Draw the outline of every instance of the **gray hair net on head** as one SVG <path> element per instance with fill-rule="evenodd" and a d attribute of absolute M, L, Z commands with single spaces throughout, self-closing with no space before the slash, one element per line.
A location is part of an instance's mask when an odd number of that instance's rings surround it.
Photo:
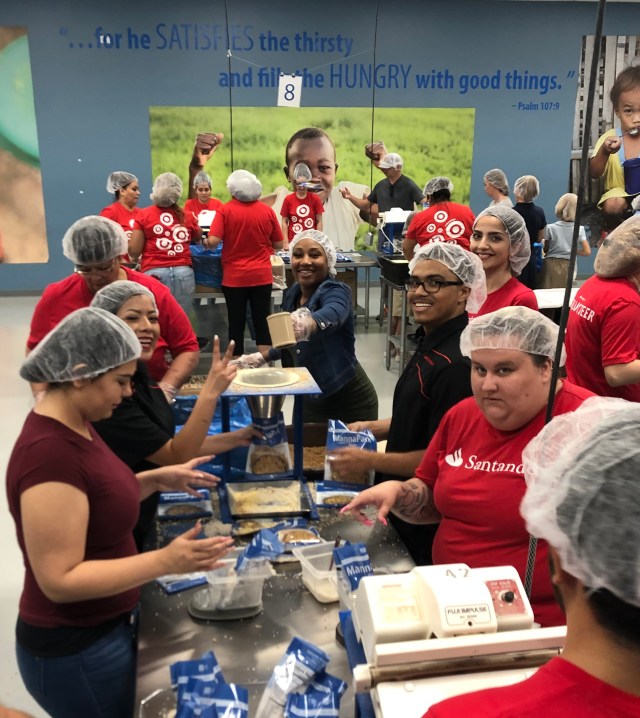
<path fill-rule="evenodd" d="M 229 192 L 235 199 L 245 202 L 255 201 L 261 196 L 262 190 L 262 185 L 256 176 L 246 170 L 240 169 L 231 173 L 227 179 L 226 185 Z"/>
<path fill-rule="evenodd" d="M 157 207 L 170 207 L 178 203 L 183 188 L 182 181 L 178 176 L 170 172 L 166 172 L 157 176 L 154 182 L 150 198 Z"/>
<path fill-rule="evenodd" d="M 489 184 L 497 189 L 507 197 L 509 194 L 509 186 L 506 174 L 500 168 L 495 168 L 486 172 L 483 179 Z"/>
<path fill-rule="evenodd" d="M 591 397 L 574 411 L 554 417 L 527 446 L 522 453 L 527 490 L 519 508 L 530 534 L 545 540 L 558 552 L 563 569 L 592 590 L 607 589 L 625 603 L 640 607 L 640 547 L 637 518 L 640 514 L 640 493 L 636 482 L 640 473 L 640 404 L 616 398 Z"/>
<path fill-rule="evenodd" d="M 382 157 L 378 164 L 378 167 L 383 169 L 386 168 L 390 168 L 401 169 L 404 163 L 402 158 L 399 154 L 395 153 L 388 153 Z"/>
<path fill-rule="evenodd" d="M 540 189 L 539 182 L 535 176 L 530 175 L 526 175 L 517 179 L 514 184 L 514 194 L 519 195 L 525 203 L 532 202 L 539 194 Z"/>
<path fill-rule="evenodd" d="M 634 215 L 615 228 L 604 240 L 597 253 L 594 264 L 594 268 L 597 275 L 602 278 L 609 278 L 626 277 L 640 269 L 640 217 Z"/>
<path fill-rule="evenodd" d="M 409 263 L 409 270 L 411 274 L 419 260 L 432 260 L 441 263 L 457 276 L 467 288 L 471 290 L 466 302 L 466 311 L 472 314 L 477 313 L 487 297 L 485 272 L 481 261 L 478 256 L 473 254 L 456 244 L 441 242 L 432 242 L 418 247 L 413 257 Z"/>
<path fill-rule="evenodd" d="M 501 204 L 488 207 L 477 216 L 473 226 L 474 230 L 481 217 L 488 215 L 500 219 L 510 239 L 509 260 L 512 273 L 515 277 L 520 274 L 531 258 L 531 247 L 529 235 L 524 220 L 520 214 L 512 208 Z"/>
<path fill-rule="evenodd" d="M 293 256 L 293 251 L 297 243 L 303 239 L 311 239 L 321 246 L 327 258 L 329 274 L 332 278 L 336 276 L 336 272 L 335 267 L 337 259 L 337 253 L 334 245 L 326 234 L 318 230 L 312 229 L 299 231 L 293 238 L 289 246 L 289 254 L 290 260 Z"/>
<path fill-rule="evenodd" d="M 428 196 L 432 195 L 437 192 L 443 190 L 449 190 L 449 192 L 453 192 L 454 186 L 451 180 L 446 177 L 434 177 L 428 181 L 423 190 L 423 195 Z"/>
<path fill-rule="evenodd" d="M 132 182 L 137 182 L 138 178 L 133 174 L 123 171 L 113 171 L 108 177 L 106 186 L 107 192 L 112 193 L 112 194 L 124 188 Z"/>
<path fill-rule="evenodd" d="M 95 377 L 123 364 L 139 358 L 141 353 L 140 342 L 131 328 L 116 316 L 102 309 L 91 307 L 87 307 L 75 311 L 68 315 L 51 331 L 42 340 L 24 361 L 20 369 L 20 377 L 31 382 L 62 383 L 80 379 L 87 379 Z"/>
<path fill-rule="evenodd" d="M 475 317 L 462 332 L 460 342 L 461 353 L 470 358 L 473 351 L 484 349 L 499 349 L 516 350 L 530 354 L 544 356 L 553 360 L 556 350 L 559 328 L 554 322 L 537 311 L 523 306 L 508 306 L 488 314 Z M 564 364 L 564 349 L 561 364 Z"/>
<path fill-rule="evenodd" d="M 203 171 L 199 171 L 195 176 L 192 185 L 195 190 L 200 184 L 207 184 L 211 189 L 212 183 L 211 177 L 207 173 Z"/>
<path fill-rule="evenodd" d="M 152 292 L 146 287 L 136 282 L 128 280 L 118 280 L 107 285 L 101 289 L 94 295 L 90 306 L 99 308 L 114 314 L 116 314 L 124 303 L 132 297 L 143 295 L 150 298 L 156 312 L 158 311 L 156 301 Z"/>
<path fill-rule="evenodd" d="M 112 220 L 101 216 L 86 216 L 73 223 L 64 234 L 62 241 L 63 254 L 76 265 L 89 265 L 107 262 L 127 253 L 128 245 L 128 238 L 120 225 Z"/>

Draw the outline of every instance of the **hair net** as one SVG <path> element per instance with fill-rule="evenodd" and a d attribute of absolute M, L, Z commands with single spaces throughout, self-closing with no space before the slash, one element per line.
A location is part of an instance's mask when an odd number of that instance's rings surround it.
<path fill-rule="evenodd" d="M 122 227 L 112 220 L 101 216 L 88 216 L 75 221 L 65 233 L 62 240 L 63 254 L 76 265 L 87 265 L 103 263 L 114 259 L 127 252 L 128 244 L 128 239 Z"/>
<path fill-rule="evenodd" d="M 523 202 L 531 202 L 538 196 L 540 189 L 538 179 L 534 176 L 526 175 L 517 179 L 514 184 L 514 194 L 522 198 Z"/>
<path fill-rule="evenodd" d="M 116 315 L 122 305 L 131 297 L 143 295 L 150 298 L 157 313 L 157 305 L 153 293 L 146 287 L 136 282 L 127 280 L 118 280 L 107 285 L 101 289 L 95 294 L 90 306 L 99 308 Z"/>
<path fill-rule="evenodd" d="M 640 404 L 616 398 L 591 397 L 576 410 L 553 418 L 527 446 L 523 452 L 524 472 L 527 488 L 520 510 L 530 534 L 545 540 L 558 551 L 564 569 L 594 591 L 603 587 L 626 603 L 640 607 L 640 545 L 638 533 L 640 509 L 640 494 L 637 483 L 640 472 Z"/>
<path fill-rule="evenodd" d="M 595 258 L 594 267 L 596 273 L 599 277 L 606 278 L 627 277 L 640 268 L 640 217 L 634 215 L 615 228 L 604 240 Z"/>
<path fill-rule="evenodd" d="M 479 316 L 471 320 L 462 333 L 460 341 L 461 354 L 471 357 L 471 352 L 482 349 L 507 349 L 554 358 L 557 344 L 559 327 L 554 322 L 537 311 L 523 306 L 508 306 L 488 314 Z M 564 364 L 564 352 L 561 364 Z"/>
<path fill-rule="evenodd" d="M 212 183 L 211 177 L 207 173 L 203 171 L 199 171 L 195 176 L 193 182 L 193 188 L 195 189 L 201 184 L 207 184 L 211 189 Z"/>
<path fill-rule="evenodd" d="M 510 239 L 509 261 L 511 270 L 514 276 L 518 276 L 529 261 L 531 256 L 531 248 L 529 235 L 523 218 L 517 211 L 502 204 L 497 204 L 484 209 L 476 218 L 473 226 L 474 230 L 481 217 L 487 215 L 495 217 L 501 221 Z"/>
<path fill-rule="evenodd" d="M 107 192 L 114 193 L 124 188 L 132 182 L 137 182 L 138 178 L 133 174 L 123 171 L 116 171 L 111 173 L 108 177 L 106 186 Z"/>
<path fill-rule="evenodd" d="M 480 258 L 469 252 L 458 245 L 444 242 L 432 242 L 418 247 L 413 257 L 409 263 L 409 271 L 412 273 L 418 261 L 423 260 L 433 260 L 441 263 L 456 275 L 471 291 L 466 303 L 466 310 L 471 314 L 476 314 L 486 299 L 487 294 L 485 273 Z"/>
<path fill-rule="evenodd" d="M 441 190 L 449 190 L 449 192 L 453 192 L 454 186 L 450 179 L 446 177 L 434 177 L 428 181 L 424 188 L 423 192 L 424 196 L 429 196 Z"/>
<path fill-rule="evenodd" d="M 256 176 L 246 170 L 240 169 L 231 173 L 227 179 L 226 185 L 229 192 L 235 199 L 245 202 L 249 202 L 257 200 L 260 196 L 262 192 L 262 185 Z"/>
<path fill-rule="evenodd" d="M 632 200 L 631 205 L 632 209 L 637 212 L 640 212 L 640 195 L 639 195 Z"/>
<path fill-rule="evenodd" d="M 154 182 L 150 198 L 157 207 L 171 207 L 177 203 L 182 192 L 183 187 L 182 182 L 178 176 L 170 172 L 166 172 L 157 176 Z"/>
<path fill-rule="evenodd" d="M 401 169 L 403 166 L 403 159 L 399 154 L 395 153 L 388 153 L 379 161 L 378 166 L 380 168 L 390 168 Z"/>
<path fill-rule="evenodd" d="M 133 330 L 119 318 L 101 309 L 93 307 L 87 307 L 75 311 L 65 317 L 52 331 L 48 333 L 24 361 L 20 369 L 20 376 L 30 382 L 62 383 L 74 380 L 95 377 L 111 369 L 138 358 L 141 353 L 141 345 Z"/>
<path fill-rule="evenodd" d="M 293 251 L 297 243 L 303 239 L 311 239 L 320 245 L 326 254 L 328 264 L 329 274 L 332 278 L 336 276 L 335 264 L 337 260 L 336 248 L 326 234 L 318 230 L 312 229 L 299 231 L 293 238 L 289 246 L 289 257 L 293 258 Z"/>
<path fill-rule="evenodd" d="M 509 186 L 506 174 L 499 168 L 489 170 L 485 173 L 484 178 L 485 181 L 497 189 L 507 197 L 509 194 Z"/>

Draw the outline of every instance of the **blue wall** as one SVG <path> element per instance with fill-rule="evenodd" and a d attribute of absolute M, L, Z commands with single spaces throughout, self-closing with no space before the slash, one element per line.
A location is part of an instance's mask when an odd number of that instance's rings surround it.
<path fill-rule="evenodd" d="M 151 184 L 148 106 L 153 105 L 227 105 L 229 88 L 220 86 L 219 75 L 227 70 L 225 7 L 220 1 L 167 3 L 145 0 L 77 3 L 71 0 L 25 0 L 4 11 L 0 23 L 28 27 L 40 148 L 50 261 L 42 265 L 0 265 L 0 291 L 37 290 L 69 273 L 71 264 L 61 254 L 60 241 L 65 229 L 78 217 L 95 213 L 107 203 L 103 183 L 110 170 L 123 168 L 137 172 L 143 186 L 142 207 Z M 486 205 L 481 176 L 490 167 L 501 166 L 512 179 L 522 174 L 536 174 L 544 190 L 539 201 L 551 218 L 556 198 L 566 190 L 581 38 L 594 32 L 596 4 L 577 2 L 510 2 L 380 0 L 375 60 L 382 68 L 374 102 L 381 107 L 476 107 L 476 119 L 471 202 L 476 211 Z M 256 87 L 258 66 L 279 67 L 286 72 L 312 67 L 324 86 L 304 89 L 301 102 L 307 106 L 372 106 L 371 88 L 339 86 L 338 75 L 373 62 L 375 2 L 326 0 L 321 3 L 261 2 L 257 0 L 228 0 L 234 71 L 251 71 L 253 86 L 232 89 L 233 105 L 264 106 L 275 105 L 275 89 Z M 638 34 L 640 27 L 637 4 L 612 4 L 607 11 L 605 34 Z M 316 52 L 296 52 L 295 41 L 303 34 L 334 39 L 335 47 Z M 542 76 L 556 89 L 509 89 L 514 73 Z M 263 52 L 259 40 L 270 32 L 289 48 Z M 440 87 L 419 88 L 416 75 L 440 72 Z M 487 77 L 494 87 L 466 89 L 472 75 Z M 98 35 L 112 34 L 112 47 L 98 46 Z M 115 32 L 120 34 L 120 47 L 115 47 Z M 350 56 L 346 57 L 347 41 L 351 41 Z"/>

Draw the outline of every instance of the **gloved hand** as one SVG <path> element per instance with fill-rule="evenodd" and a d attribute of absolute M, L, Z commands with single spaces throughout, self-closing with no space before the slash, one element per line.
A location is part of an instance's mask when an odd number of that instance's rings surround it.
<path fill-rule="evenodd" d="M 230 364 L 236 366 L 240 369 L 254 368 L 258 368 L 266 365 L 266 360 L 260 352 L 255 352 L 250 354 L 245 354 L 231 361 Z"/>
<path fill-rule="evenodd" d="M 311 314 L 310 310 L 306 307 L 302 307 L 291 313 L 291 317 L 293 324 L 294 333 L 297 341 L 308 341 L 312 333 L 317 329 L 317 325 Z"/>

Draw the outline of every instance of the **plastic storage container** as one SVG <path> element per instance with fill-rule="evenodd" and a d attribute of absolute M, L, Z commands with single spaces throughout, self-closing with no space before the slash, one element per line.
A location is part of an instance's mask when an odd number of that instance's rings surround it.
<path fill-rule="evenodd" d="M 316 599 L 322 603 L 338 602 L 337 572 L 334 565 L 329 570 L 334 546 L 334 542 L 325 542 L 309 546 L 292 548 L 292 553 L 301 563 L 303 583 Z"/>
<path fill-rule="evenodd" d="M 234 569 L 237 554 L 232 558 L 223 559 L 223 566 L 213 571 L 205 572 L 209 583 L 208 592 L 207 610 L 218 612 L 227 611 L 234 611 L 262 607 L 262 593 L 265 579 L 275 574 L 268 561 L 254 562 L 249 574 L 236 575 Z"/>

